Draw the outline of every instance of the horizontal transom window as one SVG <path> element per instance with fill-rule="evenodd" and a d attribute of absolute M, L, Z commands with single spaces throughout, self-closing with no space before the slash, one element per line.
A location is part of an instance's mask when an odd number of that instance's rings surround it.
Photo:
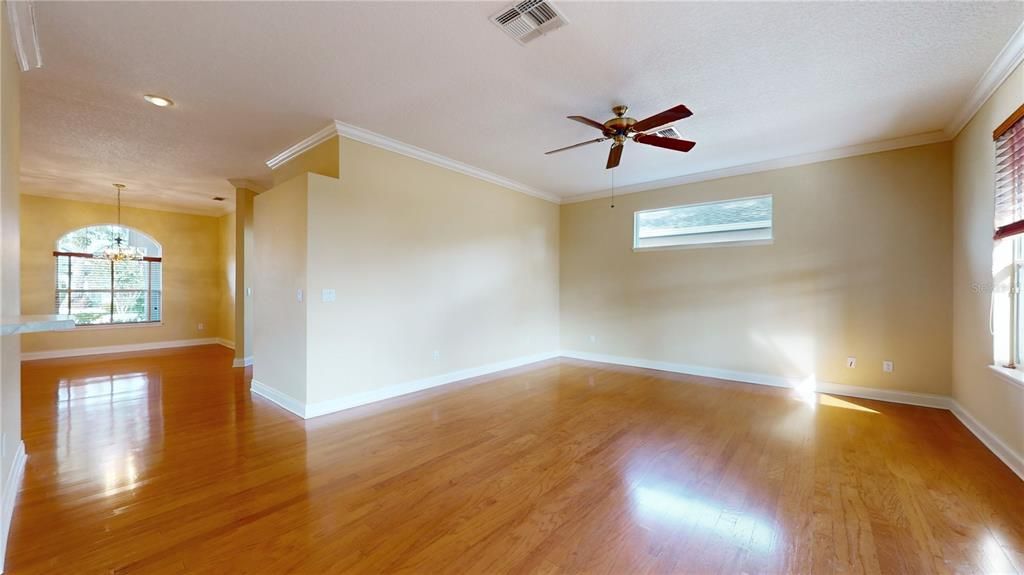
<path fill-rule="evenodd" d="M 686 205 L 634 212 L 634 249 L 643 249 L 695 245 L 709 245 L 729 243 L 766 241 L 772 239 L 772 195 L 761 196 Z"/>

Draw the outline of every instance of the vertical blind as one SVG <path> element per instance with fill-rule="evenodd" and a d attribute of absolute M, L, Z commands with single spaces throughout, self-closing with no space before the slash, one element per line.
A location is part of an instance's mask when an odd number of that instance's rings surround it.
<path fill-rule="evenodd" d="M 996 170 L 995 177 L 995 239 L 1000 239 L 1024 233 L 1024 105 L 993 132 L 995 143 Z"/>
<path fill-rule="evenodd" d="M 112 261 L 95 257 L 91 254 L 55 251 L 56 265 L 56 283 L 55 305 L 57 313 L 72 315 L 77 325 L 113 324 L 159 322 L 162 314 L 161 273 L 161 257 L 146 257 L 142 260 Z"/>

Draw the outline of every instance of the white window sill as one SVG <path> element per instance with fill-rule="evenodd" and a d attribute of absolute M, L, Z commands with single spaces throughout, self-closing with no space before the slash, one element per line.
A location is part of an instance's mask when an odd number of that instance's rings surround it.
<path fill-rule="evenodd" d="M 752 240 L 726 240 L 710 242 L 699 242 L 660 246 L 633 247 L 633 252 L 660 251 L 686 249 L 715 248 L 728 247 L 753 246 L 773 245 L 773 239 L 756 239 Z"/>
<path fill-rule="evenodd" d="M 134 328 L 157 327 L 163 326 L 163 322 L 139 322 L 136 323 L 97 324 L 93 325 L 86 324 L 74 326 L 75 331 L 88 330 L 103 330 L 129 328 Z"/>
<path fill-rule="evenodd" d="M 1014 369 L 996 365 L 988 365 L 989 369 L 999 376 L 1003 380 L 1013 385 L 1024 388 L 1024 372 L 1019 368 Z"/>

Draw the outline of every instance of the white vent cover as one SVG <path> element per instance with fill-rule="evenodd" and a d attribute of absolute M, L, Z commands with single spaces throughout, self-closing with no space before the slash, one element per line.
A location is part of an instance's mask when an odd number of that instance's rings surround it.
<path fill-rule="evenodd" d="M 675 127 L 670 126 L 666 128 L 661 129 L 654 133 L 654 135 L 667 138 L 678 139 L 682 139 L 680 134 Z"/>
<path fill-rule="evenodd" d="M 520 43 L 524 45 L 549 32 L 569 23 L 558 9 L 546 0 L 522 0 L 502 10 L 491 16 L 491 21 Z"/>

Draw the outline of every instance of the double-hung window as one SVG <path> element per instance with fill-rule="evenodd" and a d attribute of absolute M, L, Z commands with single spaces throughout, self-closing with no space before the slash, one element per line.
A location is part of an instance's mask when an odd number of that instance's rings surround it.
<path fill-rule="evenodd" d="M 155 323 L 162 321 L 162 262 L 160 245 L 150 237 L 136 230 L 110 225 L 97 225 L 75 230 L 60 238 L 53 253 L 55 260 L 55 312 L 72 316 L 77 325 L 109 325 Z M 97 254 L 112 246 L 114 237 L 122 238 L 126 246 L 137 248 L 143 258 L 123 261 L 112 261 Z"/>
<path fill-rule="evenodd" d="M 996 358 L 1006 357 L 1005 366 L 1013 368 L 1019 367 L 1024 357 L 1024 304 L 1021 287 L 1024 283 L 1024 105 L 993 132 L 995 147 L 994 236 L 995 246 L 993 251 L 994 273 L 994 284 L 1000 287 L 992 295 L 993 321 L 1008 322 L 1002 325 L 993 325 L 993 334 L 1006 333 L 1006 337 L 996 337 L 997 346 L 1006 348 L 994 350 Z M 1008 295 L 1005 300 L 999 301 L 1001 291 Z"/>

